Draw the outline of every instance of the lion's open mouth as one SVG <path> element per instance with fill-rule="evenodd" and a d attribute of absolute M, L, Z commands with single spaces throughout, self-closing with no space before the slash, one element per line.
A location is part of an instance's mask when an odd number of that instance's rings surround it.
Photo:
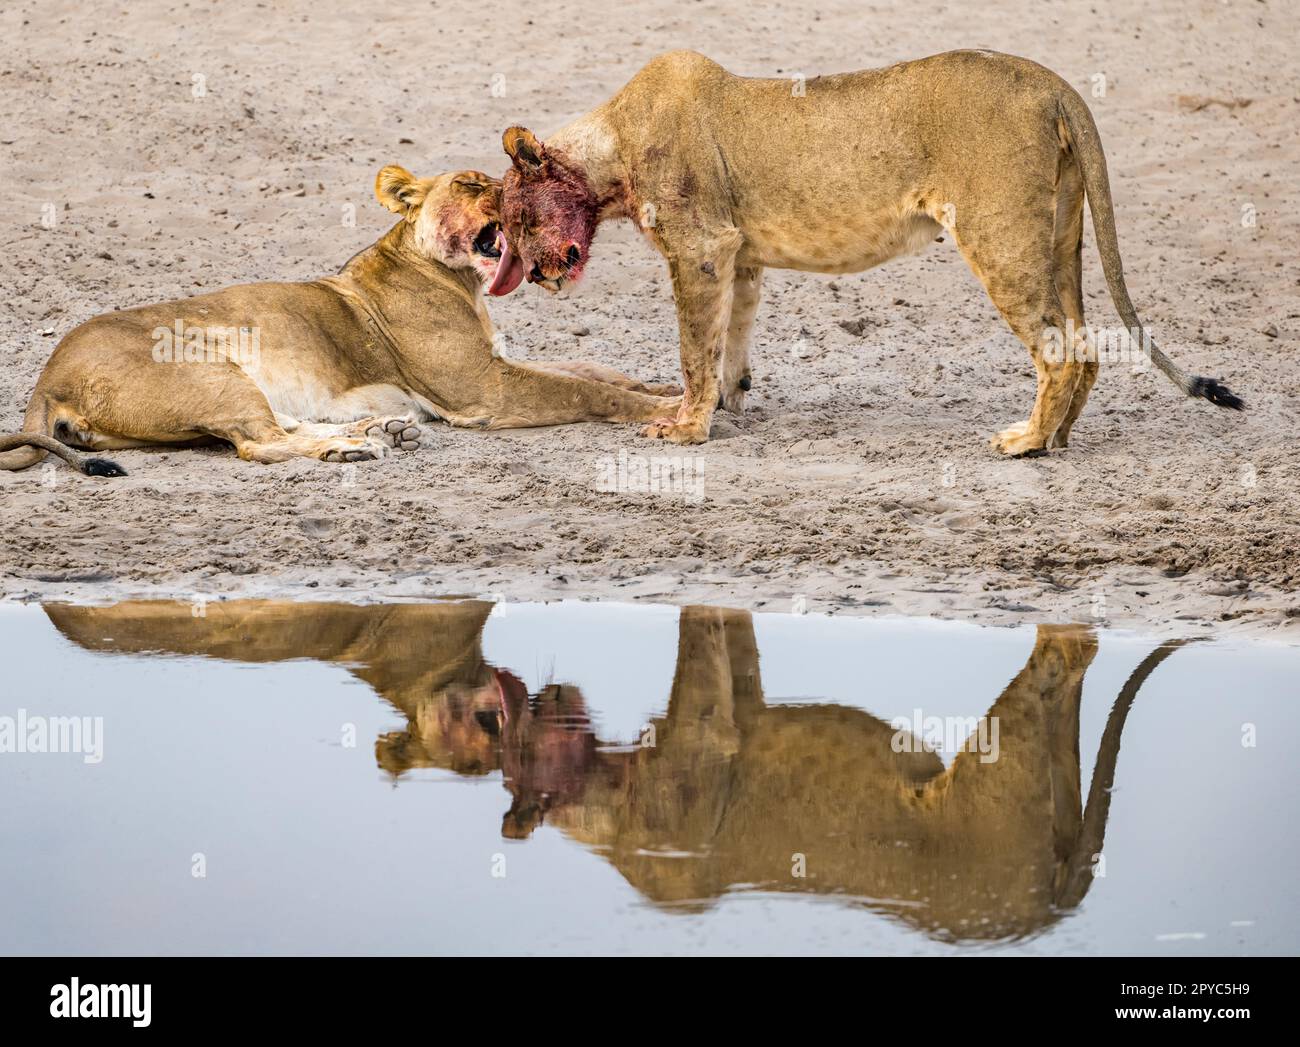
<path fill-rule="evenodd" d="M 501 245 L 504 241 L 501 235 L 499 223 L 493 222 L 483 227 L 474 242 L 473 248 L 478 254 L 491 258 L 500 258 L 502 254 Z"/>

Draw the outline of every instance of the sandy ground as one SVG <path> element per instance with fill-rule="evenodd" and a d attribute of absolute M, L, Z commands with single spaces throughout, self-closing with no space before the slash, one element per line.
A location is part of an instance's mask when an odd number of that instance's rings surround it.
<path fill-rule="evenodd" d="M 875 66 L 955 47 L 985 46 L 1029 56 L 1054 68 L 1090 99 L 1108 152 L 1129 287 L 1155 337 L 1189 370 L 1223 378 L 1251 404 L 1245 417 L 1181 399 L 1159 375 L 1105 367 L 1068 452 L 1034 460 L 1004 461 L 986 447 L 987 435 L 1025 416 L 1034 394 L 1031 364 L 949 242 L 868 273 L 841 277 L 769 272 L 755 337 L 755 389 L 744 417 L 719 416 L 711 444 L 684 452 L 703 460 L 704 497 L 598 489 L 602 470 L 619 455 L 675 454 L 641 440 L 631 426 L 586 425 L 494 435 L 432 427 L 421 450 L 351 469 L 310 462 L 255 467 L 222 450 L 117 453 L 129 478 L 94 482 L 59 469 L 0 474 L 0 590 L 7 599 L 52 595 L 101 600 L 128 593 L 271 593 L 365 599 L 459 593 L 709 601 L 780 610 L 934 614 L 994 621 L 1097 618 L 1117 625 L 1230 629 L 1300 639 L 1297 431 L 1300 195 L 1300 29 L 1283 0 L 945 4 L 829 2 L 704 2 L 510 4 L 191 3 L 9 0 L 0 12 L 0 283 L 6 292 L 0 314 L 0 429 L 16 429 L 39 370 L 59 337 L 95 313 L 258 279 L 306 279 L 330 272 L 389 225 L 369 191 L 378 166 L 397 161 L 421 173 L 465 166 L 501 173 L 500 130 L 521 121 L 545 135 L 606 98 L 654 53 L 693 46 L 742 74 L 787 76 Z M 584 286 L 563 299 L 526 287 L 491 307 L 511 355 L 589 358 L 647 377 L 676 376 L 676 326 L 664 263 L 624 224 L 604 227 Z M 1088 229 L 1084 252 L 1091 321 L 1115 325 Z"/>

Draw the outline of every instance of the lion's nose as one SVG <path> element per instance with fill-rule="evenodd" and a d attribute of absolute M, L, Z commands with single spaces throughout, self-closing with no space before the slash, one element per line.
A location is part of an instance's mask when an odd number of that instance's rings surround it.
<path fill-rule="evenodd" d="M 534 264 L 528 276 L 529 282 L 542 282 L 545 278 L 538 264 Z"/>
<path fill-rule="evenodd" d="M 576 267 L 579 263 L 581 259 L 581 255 L 580 250 L 576 244 L 570 244 L 568 248 L 566 257 L 568 266 L 572 268 Z"/>

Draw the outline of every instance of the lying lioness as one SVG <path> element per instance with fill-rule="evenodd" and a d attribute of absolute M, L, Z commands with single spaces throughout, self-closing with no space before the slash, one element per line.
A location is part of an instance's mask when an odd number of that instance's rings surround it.
<path fill-rule="evenodd" d="M 1123 278 L 1104 154 L 1093 119 L 1081 97 L 1061 78 L 1029 60 L 983 51 L 958 51 L 875 70 L 803 79 L 745 79 L 690 51 L 655 58 L 609 101 L 541 143 L 529 130 L 512 126 L 503 137 L 513 165 L 503 181 L 503 220 L 509 247 L 491 291 L 506 294 L 524 277 L 553 291 L 582 274 L 597 224 L 609 218 L 630 217 L 668 260 L 679 319 L 681 363 L 687 391 L 679 412 L 651 425 L 644 434 L 686 444 L 706 441 L 716 406 L 739 411 L 751 381 L 748 346 L 764 266 L 832 273 L 857 272 L 925 247 L 946 229 L 1013 331 L 1030 351 L 1039 379 L 1031 416 L 992 437 L 995 448 L 1011 456 L 1065 446 L 1099 369 L 1094 350 L 1074 335 L 1084 332 L 1080 256 L 1085 193 L 1090 202 L 1099 251 L 1114 303 L 1129 333 L 1183 393 L 1239 410 L 1243 403 L 1216 380 L 1187 375 L 1149 341 L 1132 305 Z"/>
<path fill-rule="evenodd" d="M 417 179 L 400 167 L 388 166 L 377 175 L 376 196 L 402 219 L 378 242 L 352 258 L 338 275 L 307 283 L 254 283 L 192 298 L 105 314 L 78 327 L 57 346 L 36 385 L 21 434 L 1 438 L 0 469 L 25 469 L 52 451 L 89 475 L 122 475 L 121 468 L 102 459 L 84 459 L 68 446 L 98 450 L 222 440 L 234 445 L 241 459 L 270 463 L 301 456 L 339 462 L 379 458 L 391 447 L 414 448 L 420 432 L 414 421 L 432 419 L 485 429 L 536 426 L 589 420 L 648 421 L 675 405 L 668 387 L 646 386 L 598 364 L 566 363 L 523 365 L 497 356 L 480 286 L 493 277 L 500 258 L 499 181 L 473 171 Z"/>

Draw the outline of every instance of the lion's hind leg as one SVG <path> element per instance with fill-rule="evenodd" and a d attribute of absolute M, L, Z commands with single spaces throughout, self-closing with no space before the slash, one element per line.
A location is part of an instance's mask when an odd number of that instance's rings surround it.
<path fill-rule="evenodd" d="M 1082 364 L 1070 335 L 1055 278 L 1054 253 L 1054 208 L 1052 199 L 1028 190 L 1019 206 L 1014 192 L 984 213 L 957 208 L 954 234 L 959 248 L 1009 326 L 1030 352 L 1037 375 L 1036 397 L 1029 418 L 994 435 L 990 443 L 1005 456 L 1043 455 L 1066 418 L 1082 376 Z"/>
<path fill-rule="evenodd" d="M 298 436 L 325 439 L 344 437 L 366 439 L 381 443 L 392 449 L 412 450 L 417 448 L 423 431 L 416 422 L 430 417 L 429 412 L 418 403 L 410 392 L 391 384 L 382 383 L 354 387 L 333 398 L 315 406 L 303 420 L 276 412 L 276 421 L 288 432 Z"/>
<path fill-rule="evenodd" d="M 291 423 L 295 420 L 274 413 L 269 400 L 253 379 L 234 363 L 169 365 L 174 388 L 156 390 L 161 403 L 168 405 L 153 422 L 173 436 L 167 442 L 206 436 L 231 443 L 242 460 L 270 464 L 301 456 L 329 462 L 346 462 L 376 459 L 388 454 L 388 445 L 369 436 L 315 433 L 305 424 L 295 424 L 291 433 L 280 422 Z"/>
<path fill-rule="evenodd" d="M 309 423 L 298 423 L 290 433 L 280 425 L 262 396 L 265 415 L 260 412 L 243 420 L 208 425 L 208 431 L 218 438 L 233 443 L 241 460 L 272 464 L 300 457 L 336 463 L 346 463 L 379 459 L 387 455 L 392 443 L 359 429 L 350 430 L 344 426 L 321 426 Z"/>
<path fill-rule="evenodd" d="M 1007 317 L 1013 330 L 1030 351 L 1037 374 L 1036 396 L 1029 418 L 997 433 L 990 440 L 991 446 L 1009 457 L 1032 456 L 1046 453 L 1067 415 L 1081 377 L 1081 364 L 1061 359 L 1061 355 L 1074 351 L 1072 347 L 1057 343 L 1054 336 L 1043 332 L 1052 330 L 1063 331 L 1063 316 L 1057 315 L 1048 323 L 1035 322 L 1023 316 Z"/>
<path fill-rule="evenodd" d="M 1080 171 L 1073 159 L 1066 158 L 1062 161 L 1060 182 L 1058 186 L 1053 255 L 1055 283 L 1060 301 L 1068 322 L 1072 324 L 1075 331 L 1086 335 L 1082 290 L 1082 248 L 1084 192 Z M 1069 408 L 1050 445 L 1055 448 L 1067 448 L 1071 430 L 1084 407 L 1099 370 L 1099 363 L 1094 350 L 1088 349 L 1080 366 L 1080 374 Z"/>

